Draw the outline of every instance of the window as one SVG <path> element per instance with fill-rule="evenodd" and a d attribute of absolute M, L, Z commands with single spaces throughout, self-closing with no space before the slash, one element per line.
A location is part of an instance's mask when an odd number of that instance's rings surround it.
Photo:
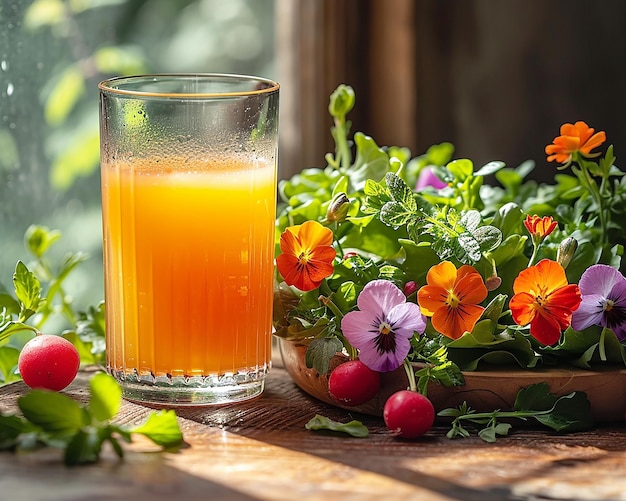
<path fill-rule="evenodd" d="M 60 260 L 68 250 L 89 252 L 90 258 L 73 272 L 72 291 L 77 305 L 94 305 L 103 298 L 102 281 L 97 82 L 115 75 L 154 72 L 218 72 L 256 74 L 274 79 L 274 0 L 115 0 L 78 2 L 71 0 L 18 0 L 0 4 L 0 283 L 10 290 L 12 276 L 17 260 L 29 261 L 22 237 L 30 224 L 37 224 L 60 230 L 63 236 L 52 248 L 51 258 Z"/>

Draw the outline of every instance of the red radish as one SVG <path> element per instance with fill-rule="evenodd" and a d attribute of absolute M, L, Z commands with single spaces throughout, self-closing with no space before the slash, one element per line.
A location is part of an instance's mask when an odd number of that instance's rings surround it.
<path fill-rule="evenodd" d="M 328 383 L 329 391 L 332 398 L 341 403 L 348 406 L 358 406 L 370 400 L 378 393 L 380 386 L 380 374 L 373 370 L 357 359 L 348 361 L 338 366 L 331 372 Z"/>
<path fill-rule="evenodd" d="M 391 395 L 386 402 L 383 409 L 383 418 L 388 428 L 402 438 L 416 438 L 421 436 L 431 429 L 435 418 L 435 413 L 433 405 L 428 398 L 418 392 L 406 390 L 401 390 Z"/>
<path fill-rule="evenodd" d="M 75 346 L 69 341 L 61 336 L 44 334 L 40 334 L 28 341 L 21 350 L 18 360 L 18 369 L 26 385 L 32 388 L 60 391 L 69 385 L 75 379 L 80 363 L 80 356 Z"/>

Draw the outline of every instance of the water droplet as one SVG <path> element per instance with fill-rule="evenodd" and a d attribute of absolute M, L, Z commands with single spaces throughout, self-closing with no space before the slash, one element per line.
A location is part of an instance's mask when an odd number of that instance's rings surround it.
<path fill-rule="evenodd" d="M 0 69 L 3 69 L 1 70 L 6 71 L 8 68 L 8 62 L 6 60 L 2 60 L 1 62 L 0 60 Z"/>
<path fill-rule="evenodd" d="M 12 83 L 8 83 L 7 88 L 7 96 L 11 96 L 13 93 L 14 89 L 14 85 Z"/>

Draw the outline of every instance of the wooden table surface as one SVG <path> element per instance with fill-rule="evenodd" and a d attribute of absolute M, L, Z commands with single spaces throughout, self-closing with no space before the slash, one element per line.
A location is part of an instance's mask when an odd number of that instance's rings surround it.
<path fill-rule="evenodd" d="M 122 462 L 107 448 L 98 464 L 68 468 L 62 464 L 60 451 L 48 449 L 31 453 L 0 452 L 0 500 L 57 500 L 61 501 L 126 499 L 185 500 L 378 500 L 395 498 L 401 500 L 626 500 L 626 424 L 620 423 L 595 428 L 587 432 L 562 435 L 543 429 L 514 426 L 511 435 L 489 445 L 476 437 L 452 440 L 446 438 L 447 425 L 438 425 L 419 441 L 405 441 L 392 437 L 379 418 L 360 415 L 353 415 L 369 427 L 371 436 L 361 439 L 305 430 L 304 424 L 317 413 L 341 421 L 350 417 L 346 412 L 312 399 L 298 388 L 281 367 L 275 367 L 268 378 L 265 393 L 257 400 L 219 408 L 183 408 L 176 411 L 188 446 L 177 453 L 158 452 L 149 442 L 136 441 L 125 447 L 126 454 Z M 15 411 L 15 400 L 28 389 L 20 382 L 0 388 L 0 411 Z M 127 423 L 141 423 L 152 409 L 125 401 L 116 421 Z M 79 399 L 84 399 L 88 373 L 82 373 L 65 392 Z"/>

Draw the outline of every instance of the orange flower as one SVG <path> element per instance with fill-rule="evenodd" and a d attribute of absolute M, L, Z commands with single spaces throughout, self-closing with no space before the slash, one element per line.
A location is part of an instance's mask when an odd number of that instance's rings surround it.
<path fill-rule="evenodd" d="M 454 340 L 460 337 L 467 331 L 471 331 L 482 314 L 484 308 L 478 305 L 487 297 L 488 291 L 480 274 L 472 266 L 464 265 L 457 269 L 450 261 L 444 261 L 430 268 L 427 275 L 427 285 L 421 287 L 418 293 L 417 300 L 423 314 L 432 318 L 432 325 L 438 332 Z"/>
<path fill-rule="evenodd" d="M 558 222 L 553 219 L 552 216 L 547 216 L 541 217 L 537 215 L 528 215 L 524 221 L 524 225 L 534 239 L 537 238 L 542 240 L 551 233 L 558 226 Z"/>
<path fill-rule="evenodd" d="M 546 146 L 545 151 L 548 156 L 547 161 L 556 161 L 563 164 L 567 164 L 572 160 L 572 156 L 575 152 L 579 152 L 584 156 L 588 157 L 595 156 L 590 153 L 592 149 L 596 148 L 606 141 L 606 135 L 603 130 L 594 134 L 594 129 L 589 127 L 584 121 L 579 121 L 574 124 L 567 123 L 562 125 L 560 131 L 561 135 L 555 138 L 552 144 Z"/>
<path fill-rule="evenodd" d="M 577 284 L 568 284 L 564 268 L 555 261 L 544 259 L 535 265 L 523 270 L 514 281 L 513 288 L 514 295 L 511 299 L 509 305 L 513 319 L 518 325 L 530 325 L 530 334 L 541 343 L 545 345 L 552 345 L 558 342 L 562 331 L 570 325 L 573 312 L 578 308 L 581 302 L 581 294 Z"/>
<path fill-rule="evenodd" d="M 333 261 L 336 256 L 336 250 L 332 247 L 333 235 L 331 230 L 314 221 L 308 221 L 300 225 L 289 227 L 283 232 L 280 238 L 281 253 L 276 259 L 277 268 L 287 284 L 294 286 L 303 291 L 309 291 L 317 288 L 324 279 L 333 273 Z"/>

